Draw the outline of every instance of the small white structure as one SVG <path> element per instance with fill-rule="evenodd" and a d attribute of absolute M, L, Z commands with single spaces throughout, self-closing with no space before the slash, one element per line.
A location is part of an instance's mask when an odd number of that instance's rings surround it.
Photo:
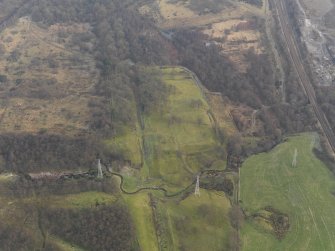
<path fill-rule="evenodd" d="M 196 196 L 200 196 L 200 175 L 197 175 L 197 179 L 196 183 L 195 192 L 194 192 Z"/>
<path fill-rule="evenodd" d="M 292 167 L 296 167 L 297 165 L 297 160 L 298 152 L 296 147 L 294 153 L 294 154 L 292 162 Z"/>
<path fill-rule="evenodd" d="M 98 171 L 97 178 L 99 179 L 103 179 L 103 175 L 101 163 L 100 159 L 98 159 L 98 163 L 97 167 Z"/>

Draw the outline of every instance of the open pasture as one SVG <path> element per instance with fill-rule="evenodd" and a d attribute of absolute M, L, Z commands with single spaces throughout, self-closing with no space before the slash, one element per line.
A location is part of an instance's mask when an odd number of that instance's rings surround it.
<path fill-rule="evenodd" d="M 327 168 L 314 154 L 312 150 L 318 140 L 317 134 L 308 133 L 288 138 L 286 142 L 282 143 L 270 152 L 256 155 L 246 160 L 241 169 L 241 205 L 249 218 L 241 231 L 243 243 L 243 250 L 334 250 L 335 246 L 334 240 L 335 236 L 335 200 L 334 196 L 335 182 L 334 176 Z M 263 224 L 254 220 L 252 215 L 261 211 L 269 206 L 289 216 L 290 228 L 282 240 L 278 240 L 268 229 L 269 225 Z M 295 149 L 297 149 L 297 167 L 292 166 Z"/>

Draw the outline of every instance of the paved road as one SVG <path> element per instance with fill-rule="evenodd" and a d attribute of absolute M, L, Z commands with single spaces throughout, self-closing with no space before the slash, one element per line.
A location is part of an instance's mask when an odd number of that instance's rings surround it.
<path fill-rule="evenodd" d="M 335 152 L 335 136 L 333 131 L 325 115 L 319 106 L 316 97 L 314 88 L 310 79 L 305 69 L 299 48 L 297 45 L 293 31 L 291 26 L 288 22 L 289 18 L 286 4 L 285 0 L 272 0 L 272 4 L 277 15 L 281 30 L 287 46 L 290 58 L 297 73 L 299 82 L 302 87 L 312 106 L 315 114 L 328 141 L 333 151 Z"/>

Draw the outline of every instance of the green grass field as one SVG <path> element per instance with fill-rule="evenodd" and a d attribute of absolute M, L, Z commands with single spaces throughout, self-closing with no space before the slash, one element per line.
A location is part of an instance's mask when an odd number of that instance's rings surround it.
<path fill-rule="evenodd" d="M 116 135 L 112 138 L 105 140 L 105 143 L 109 150 L 115 154 L 122 156 L 126 160 L 130 161 L 132 166 L 140 167 L 142 163 L 141 136 L 141 131 L 140 126 L 137 119 L 134 119 L 133 125 L 123 126 L 123 132 Z M 137 110 L 136 103 L 133 99 L 130 103 L 131 105 L 131 109 L 129 112 L 130 117 L 137 118 Z"/>
<path fill-rule="evenodd" d="M 48 197 L 48 205 L 52 207 L 61 208 L 82 208 L 95 206 L 97 204 L 110 204 L 114 203 L 117 199 L 116 197 L 110 194 L 105 193 L 101 192 L 92 191 L 90 192 L 85 192 L 74 194 L 69 194 L 61 196 L 52 196 Z"/>
<path fill-rule="evenodd" d="M 163 83 L 169 86 L 172 90 L 164 107 L 164 111 L 154 112 L 150 114 L 143 114 L 144 130 L 140 133 L 124 135 L 118 144 L 122 144 L 128 152 L 134 155 L 135 143 L 143 138 L 143 166 L 139 174 L 126 176 L 124 182 L 125 190 L 133 191 L 142 186 L 161 186 L 165 188 L 171 193 L 182 190 L 193 182 L 196 174 L 201 170 L 208 168 L 225 169 L 225 161 L 221 160 L 217 152 L 218 143 L 209 114 L 210 108 L 200 88 L 194 81 L 188 72 L 178 67 L 161 68 Z M 142 250 L 221 250 L 226 244 L 231 229 L 228 217 L 228 212 L 230 208 L 230 201 L 224 194 L 202 190 L 200 198 L 192 194 L 188 197 L 180 201 L 181 197 L 170 199 L 164 198 L 163 193 L 158 191 L 152 193 L 157 202 L 156 210 L 150 204 L 150 198 L 148 192 L 143 192 L 133 195 L 123 195 L 134 222 L 139 244 Z"/>
<path fill-rule="evenodd" d="M 166 211 L 162 213 L 163 217 L 162 222 L 168 228 L 171 241 L 169 243 L 169 248 L 165 250 L 184 250 L 201 251 L 206 250 L 217 251 L 222 250 L 226 247 L 228 235 L 231 228 L 228 217 L 228 212 L 230 208 L 230 203 L 223 193 L 203 190 L 201 188 L 200 197 L 193 194 L 184 200 L 178 203 L 174 201 L 168 201 L 161 204 L 159 209 Z"/>
<path fill-rule="evenodd" d="M 135 195 L 124 195 L 123 197 L 128 207 L 134 223 L 135 227 L 136 234 L 141 250 L 153 250 L 151 251 L 159 250 L 156 234 L 154 223 L 152 216 L 152 212 L 151 208 L 149 204 L 149 197 L 147 193 L 140 193 Z"/>
<path fill-rule="evenodd" d="M 163 83 L 171 88 L 171 92 L 166 103 L 162 111 L 156 111 L 149 114 L 142 114 L 144 130 L 137 124 L 135 129 L 125 129 L 123 134 L 106 141 L 106 143 L 114 153 L 119 153 L 127 159 L 131 161 L 132 166 L 143 163 L 140 173 L 135 174 L 136 178 L 136 183 L 134 179 L 134 173 L 128 173 L 124 174 L 126 178 L 124 184 L 126 189 L 133 190 L 141 185 L 145 186 L 156 185 L 162 185 L 172 192 L 176 192 L 190 184 L 194 179 L 195 174 L 206 168 L 225 169 L 225 161 L 222 161 L 218 148 L 218 141 L 215 134 L 214 125 L 209 115 L 210 108 L 204 95 L 201 89 L 192 78 L 190 74 L 182 68 L 178 67 L 167 67 L 165 68 L 156 68 L 156 70 L 161 72 Z"/>
<path fill-rule="evenodd" d="M 283 240 L 276 239 L 266 226 L 262 226 L 250 217 L 247 220 L 241 232 L 241 236 L 243 241 L 243 250 L 309 250 L 314 251 L 331 250 L 335 250 L 335 197 L 330 193 L 334 191 L 335 185 L 335 181 L 334 176 L 320 160 L 316 158 L 312 151 L 313 147 L 318 140 L 317 134 L 306 134 L 308 133 L 288 138 L 287 142 L 281 144 L 268 153 L 259 154 L 246 160 L 241 170 L 241 205 L 249 216 L 254 213 L 258 212 L 266 206 L 270 206 L 288 215 L 290 222 L 290 228 Z M 297 167 L 292 167 L 292 163 L 295 147 L 298 151 L 297 162 Z"/>
<path fill-rule="evenodd" d="M 139 133 L 141 133 L 137 125 L 136 129 L 132 129 L 128 128 L 127 129 L 122 135 L 119 135 L 110 140 L 106 140 L 105 143 L 110 150 L 114 153 L 120 154 L 122 156 L 127 160 L 131 161 L 132 165 L 140 165 L 142 161 L 141 152 L 141 144 L 140 140 L 141 140 Z"/>
<path fill-rule="evenodd" d="M 129 208 L 134 222 L 139 244 L 142 250 L 191 250 L 198 251 L 209 250 L 213 251 L 220 250 L 227 245 L 228 238 L 231 228 L 228 217 L 228 212 L 230 208 L 230 202 L 222 192 L 217 192 L 202 190 L 199 198 L 193 194 L 181 201 L 177 199 L 162 199 L 159 193 L 154 193 L 156 205 L 154 210 L 150 205 L 150 201 L 148 193 L 142 193 L 134 195 L 125 195 L 123 196 Z"/>
<path fill-rule="evenodd" d="M 149 170 L 149 177 L 163 179 L 167 186 L 176 187 L 186 186 L 193 180 L 196 173 L 203 169 L 205 161 L 215 161 L 217 158 L 215 151 L 217 144 L 212 124 L 208 115 L 209 107 L 199 88 L 188 73 L 179 67 L 170 67 L 161 69 L 163 82 L 167 85 L 171 87 L 172 90 L 167 103 L 164 107 L 164 111 L 157 112 L 144 116 L 145 129 L 143 133 L 144 139 L 144 144 L 145 162 Z M 197 155 L 198 159 L 194 162 L 194 155 Z"/>

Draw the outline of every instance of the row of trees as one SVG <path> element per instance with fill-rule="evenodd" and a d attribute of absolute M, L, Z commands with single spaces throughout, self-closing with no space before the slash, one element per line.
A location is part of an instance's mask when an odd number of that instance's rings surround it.
<path fill-rule="evenodd" d="M 96 178 L 96 174 L 86 177 L 80 177 L 69 179 L 46 177 L 37 179 L 31 179 L 30 177 L 21 175 L 12 182 L 11 183 L 1 184 L 0 188 L 1 194 L 9 197 L 18 198 L 23 198 L 27 197 L 36 196 L 63 195 L 71 193 L 78 193 L 90 191 L 98 191 L 108 193 L 116 193 L 117 189 L 115 184 L 113 183 L 111 179 L 97 180 Z"/>
<path fill-rule="evenodd" d="M 98 154 L 102 158 L 109 159 L 113 157 L 105 150 L 103 145 L 98 142 L 92 137 L 79 137 L 74 138 L 65 136 L 44 134 L 30 135 L 32 134 L 0 134 L 0 170 L 9 170 L 19 172 L 31 172 L 43 170 L 62 170 L 67 169 L 90 168 L 96 161 Z"/>

